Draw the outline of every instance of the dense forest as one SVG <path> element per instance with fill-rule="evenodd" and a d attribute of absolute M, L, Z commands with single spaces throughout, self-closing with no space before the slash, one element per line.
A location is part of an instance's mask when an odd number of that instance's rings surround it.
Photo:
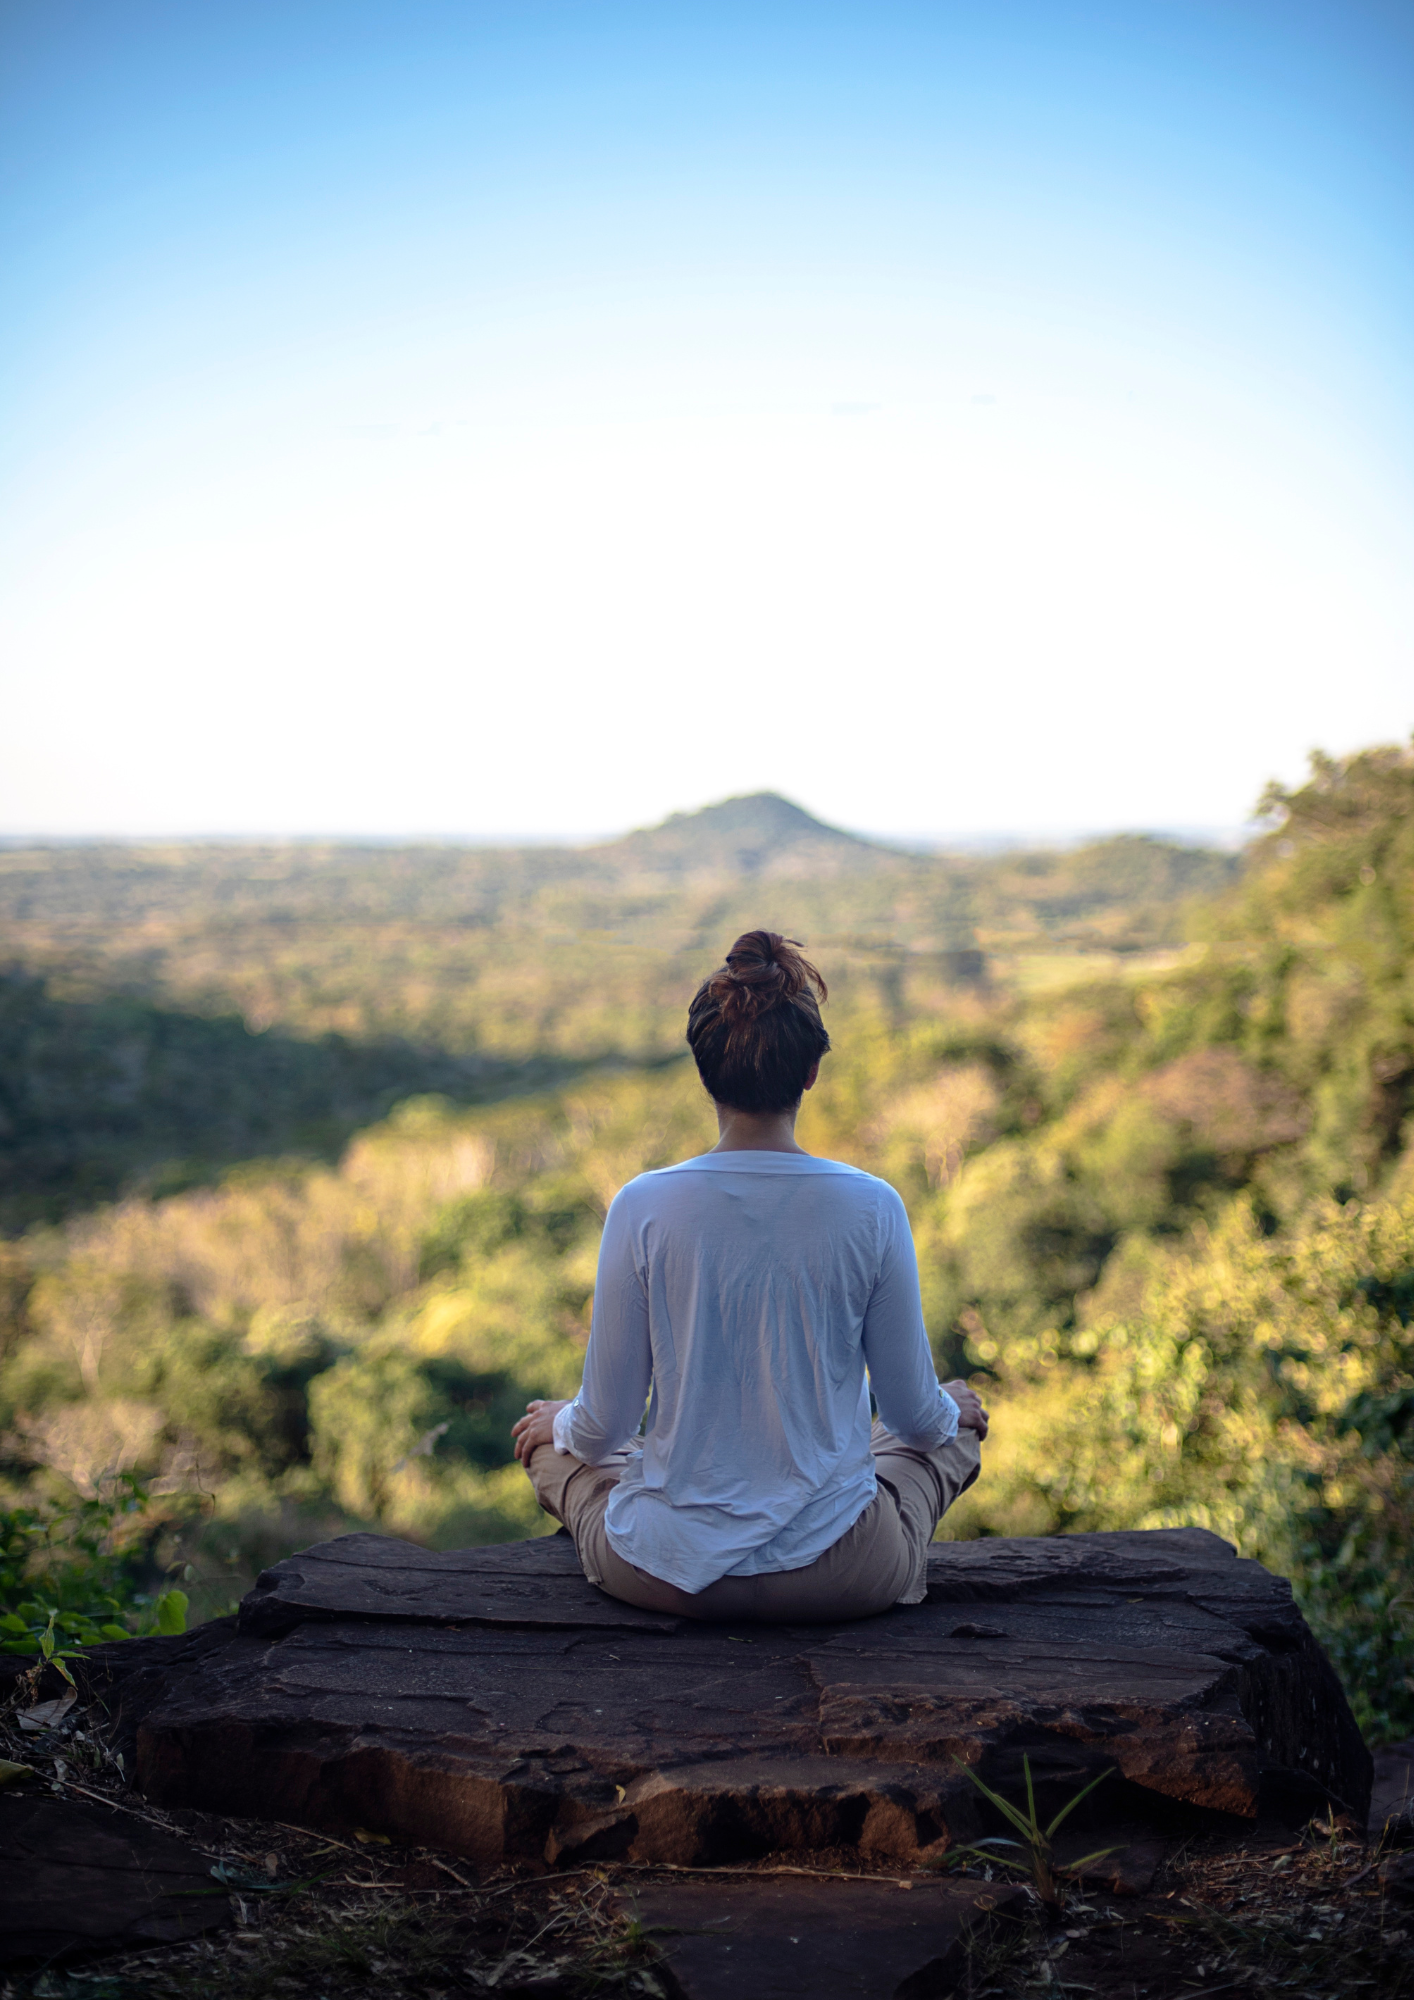
<path fill-rule="evenodd" d="M 224 1609 L 272 1556 L 355 1522 L 447 1545 L 543 1531 L 507 1436 L 528 1395 L 571 1393 L 579 1378 L 602 1216 L 625 1179 L 712 1143 L 711 1112 L 681 1047 L 686 998 L 738 929 L 761 922 L 806 941 L 830 980 L 832 1053 L 801 1117 L 801 1143 L 885 1175 L 909 1204 L 939 1367 L 985 1380 L 995 1423 L 983 1480 L 946 1523 L 954 1535 L 1201 1522 L 1292 1577 L 1372 1732 L 1414 1727 L 1414 755 L 1381 749 L 1314 765 L 1308 784 L 1261 801 L 1266 829 L 1241 858 L 1133 836 L 1060 851 L 960 857 L 903 853 L 837 833 L 773 796 L 736 800 L 597 849 L 87 847 L 0 850 L 0 1217 L 0 1498 L 30 1538 L 11 1563 L 14 1629 L 55 1597 L 65 1519 L 102 1520 L 130 1579 L 181 1578 L 198 1616 Z"/>
<path fill-rule="evenodd" d="M 285 1153 L 333 1159 L 352 1135 L 409 1096 L 434 1092 L 466 1105 L 546 1086 L 612 1060 L 638 1066 L 680 1056 L 685 997 L 734 932 L 760 920 L 809 936 L 843 995 L 901 1021 L 930 1008 L 984 948 L 996 962 L 1022 951 L 1044 973 L 1041 948 L 1128 953 L 1180 943 L 1183 897 L 1230 879 L 1234 858 L 1131 837 L 1071 852 L 969 860 L 900 854 L 825 828 L 780 798 L 760 797 L 719 806 L 599 850 L 238 847 L 0 849 L 0 1226 L 15 1228 L 124 1191 L 170 1192 L 253 1156 Z"/>

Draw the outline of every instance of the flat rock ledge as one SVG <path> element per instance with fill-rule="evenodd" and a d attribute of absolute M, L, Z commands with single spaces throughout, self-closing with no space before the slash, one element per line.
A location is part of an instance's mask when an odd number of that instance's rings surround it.
<path fill-rule="evenodd" d="M 1212 1812 L 1251 1820 L 1269 1807 L 1303 1819 L 1330 1800 L 1364 1824 L 1372 1764 L 1334 1673 L 1294 1604 L 1289 1586 L 1205 1530 L 1187 1529 L 935 1544 L 926 1603 L 850 1624 L 792 1627 L 702 1625 L 634 1611 L 587 1584 L 566 1536 L 439 1554 L 386 1538 L 352 1534 L 308 1550 L 266 1572 L 232 1619 L 179 1639 L 129 1642 L 92 1655 L 89 1690 L 106 1704 L 140 1789 L 157 1803 L 335 1830 L 364 1829 L 463 1855 L 485 1869 L 512 1863 L 555 1869 L 601 1859 L 702 1866 L 845 1848 L 865 1863 L 919 1865 L 992 1828 L 966 1766 L 1000 1791 L 1019 1791 L 1026 1756 L 1045 1801 L 1061 1801 L 1102 1770 L 1105 1823 L 1172 1828 Z"/>
<path fill-rule="evenodd" d="M 35 1959 L 47 1963 L 178 1942 L 231 1923 L 229 1899 L 211 1880 L 209 1863 L 178 1841 L 104 1805 L 13 1794 L 0 1799 L 0 1968 Z"/>

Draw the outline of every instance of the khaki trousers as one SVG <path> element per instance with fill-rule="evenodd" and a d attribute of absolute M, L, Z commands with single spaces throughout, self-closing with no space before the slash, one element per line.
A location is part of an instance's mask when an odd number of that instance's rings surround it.
<path fill-rule="evenodd" d="M 628 1563 L 609 1545 L 604 1518 L 608 1499 L 631 1455 L 628 1449 L 603 1465 L 592 1466 L 543 1444 L 532 1455 L 527 1467 L 540 1506 L 569 1530 L 586 1577 L 613 1597 L 640 1608 L 702 1620 L 791 1624 L 839 1621 L 876 1615 L 896 1603 L 920 1603 L 926 1593 L 926 1557 L 936 1526 L 951 1503 L 976 1480 L 980 1469 L 980 1442 L 969 1429 L 933 1452 L 906 1447 L 876 1420 L 870 1438 L 879 1490 L 864 1512 L 840 1540 L 803 1568 L 746 1577 L 725 1577 L 692 1595 Z"/>

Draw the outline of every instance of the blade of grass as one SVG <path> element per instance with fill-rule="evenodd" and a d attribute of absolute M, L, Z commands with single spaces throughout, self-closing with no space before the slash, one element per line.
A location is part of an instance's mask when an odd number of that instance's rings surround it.
<path fill-rule="evenodd" d="M 1029 1822 L 1020 1812 L 983 1781 L 977 1774 L 959 1758 L 953 1759 L 965 1774 L 983 1794 L 1025 1838 L 1030 1838 L 1036 1830 L 1033 1822 Z"/>
<path fill-rule="evenodd" d="M 1007 1843 L 1019 1849 L 1018 1856 L 994 1853 L 978 1844 L 960 1845 L 949 1850 L 943 1861 L 947 1863 L 965 1856 L 972 1856 L 991 1865 L 1013 1868 L 1024 1874 L 1032 1873 L 1032 1864 L 1029 1858 L 1020 1858 L 1020 1843 Z"/>
<path fill-rule="evenodd" d="M 1121 1851 L 1120 1846 L 1112 1846 L 1089 1853 L 1076 1861 L 1056 1865 L 1065 1873 L 1077 1873 L 1092 1863 Z"/>
<path fill-rule="evenodd" d="M 168 1891 L 169 1895 L 176 1897 L 206 1897 L 238 1895 L 259 1895 L 264 1896 L 296 1894 L 315 1886 L 332 1874 L 335 1863 L 320 1872 L 301 1879 L 278 1883 L 261 1882 L 255 1879 L 234 1881 L 219 1876 L 216 1884 L 190 1889 Z"/>
<path fill-rule="evenodd" d="M 1046 1838 L 1051 1838 L 1073 1809 L 1111 1773 L 1113 1767 L 1109 1767 L 1092 1780 L 1065 1805 L 1046 1829 Z"/>

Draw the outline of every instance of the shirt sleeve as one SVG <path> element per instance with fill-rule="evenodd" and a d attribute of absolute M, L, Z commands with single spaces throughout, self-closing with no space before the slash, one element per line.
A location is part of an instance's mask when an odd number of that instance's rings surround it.
<path fill-rule="evenodd" d="M 633 1232 L 622 1190 L 610 1206 L 599 1255 L 590 1336 L 581 1388 L 575 1399 L 557 1414 L 554 1425 L 554 1448 L 591 1464 L 602 1463 L 625 1446 L 640 1428 L 649 1391 L 652 1369 L 646 1288 L 636 1262 Z"/>
<path fill-rule="evenodd" d="M 882 1423 L 903 1443 L 915 1449 L 935 1449 L 957 1435 L 959 1408 L 937 1380 L 923 1318 L 916 1254 L 905 1207 L 894 1189 L 885 1188 L 880 1219 L 880 1268 L 864 1319 L 863 1346 L 871 1387 Z"/>

